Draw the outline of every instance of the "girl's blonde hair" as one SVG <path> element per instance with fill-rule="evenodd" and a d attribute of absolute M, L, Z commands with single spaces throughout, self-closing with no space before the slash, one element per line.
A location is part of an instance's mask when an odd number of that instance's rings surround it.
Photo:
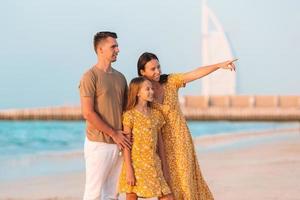
<path fill-rule="evenodd" d="M 128 96 L 127 101 L 126 110 L 130 110 L 134 108 L 137 105 L 138 101 L 138 93 L 140 89 L 142 84 L 144 81 L 148 81 L 149 80 L 144 77 L 137 77 L 132 79 L 129 85 Z"/>

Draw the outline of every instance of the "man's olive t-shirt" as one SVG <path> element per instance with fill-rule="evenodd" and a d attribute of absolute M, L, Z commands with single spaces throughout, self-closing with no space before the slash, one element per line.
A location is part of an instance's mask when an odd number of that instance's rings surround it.
<path fill-rule="evenodd" d="M 82 97 L 90 97 L 94 99 L 94 110 L 101 118 L 104 121 L 113 128 L 117 130 L 122 130 L 122 114 L 126 98 L 127 98 L 127 83 L 125 78 L 123 74 L 112 68 L 112 72 L 106 72 L 94 66 L 85 73 L 82 77 L 79 85 L 80 95 Z M 102 142 L 109 143 L 114 143 L 111 137 L 97 129 L 90 123 L 86 120 L 86 134 L 88 139 L 92 141 Z"/>

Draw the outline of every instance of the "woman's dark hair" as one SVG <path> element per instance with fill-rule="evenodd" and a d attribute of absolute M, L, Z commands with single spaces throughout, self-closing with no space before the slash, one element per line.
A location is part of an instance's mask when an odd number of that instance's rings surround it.
<path fill-rule="evenodd" d="M 159 83 L 163 84 L 167 82 L 169 74 L 163 74 L 159 76 L 161 77 L 160 78 Z"/>
<path fill-rule="evenodd" d="M 157 59 L 155 60 L 159 61 L 158 57 L 154 54 L 149 52 L 146 52 L 142 54 L 139 58 L 137 64 L 137 71 L 139 76 L 142 76 L 141 72 L 139 71 L 144 70 L 145 70 L 145 65 L 150 61 L 154 59 Z M 160 78 L 159 82 L 161 83 L 165 83 L 167 81 L 168 77 L 168 75 L 166 74 L 162 74 L 160 77 Z"/>

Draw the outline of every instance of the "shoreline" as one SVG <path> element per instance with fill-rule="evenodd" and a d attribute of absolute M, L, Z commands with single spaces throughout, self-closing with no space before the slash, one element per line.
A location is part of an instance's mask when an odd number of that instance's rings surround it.
<path fill-rule="evenodd" d="M 285 129 L 274 130 L 254 131 L 238 133 L 231 133 L 195 137 L 194 141 L 202 173 L 213 193 L 216 200 L 240 200 L 239 196 L 243 196 L 243 199 L 277 199 L 278 195 L 283 197 L 283 199 L 296 199 L 300 194 L 300 183 L 296 177 L 300 177 L 300 137 L 299 128 L 283 128 Z M 0 182 L 0 199 L 20 199 L 27 200 L 41 199 L 48 200 L 53 199 L 58 200 L 81 199 L 84 185 L 84 169 L 77 171 L 67 171 L 54 175 L 37 176 L 20 180 L 4 181 Z M 74 158 L 82 156 L 79 150 L 74 154 L 70 153 L 69 156 L 59 155 L 65 158 Z M 244 141 L 248 142 L 254 139 L 258 140 L 262 143 L 251 143 L 251 145 L 243 145 Z M 238 143 L 242 143 L 242 147 L 234 145 Z M 51 155 L 55 158 L 57 154 Z M 281 191 L 282 187 L 286 191 Z M 278 138 L 273 141 L 272 138 Z M 283 192 L 285 196 L 282 196 Z"/>
<path fill-rule="evenodd" d="M 200 145 L 198 146 L 206 147 L 216 145 L 232 144 L 240 142 L 244 140 L 259 139 L 265 138 L 269 138 L 271 139 L 275 137 L 286 136 L 295 136 L 300 135 L 300 127 L 290 127 L 288 128 L 284 128 L 268 129 L 253 131 L 245 131 L 229 133 L 222 133 L 211 135 L 206 135 L 200 136 L 193 138 L 193 139 L 195 146 Z"/>

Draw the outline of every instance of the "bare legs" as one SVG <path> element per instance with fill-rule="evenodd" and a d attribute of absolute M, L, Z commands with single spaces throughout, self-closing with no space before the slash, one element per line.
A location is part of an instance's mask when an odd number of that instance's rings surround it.
<path fill-rule="evenodd" d="M 126 193 L 126 200 L 137 200 L 138 198 L 138 196 L 134 193 Z M 158 200 L 174 200 L 173 196 L 172 194 L 169 194 L 165 195 L 161 197 L 158 198 Z"/>
<path fill-rule="evenodd" d="M 169 194 L 165 195 L 161 197 L 157 198 L 160 200 L 174 200 L 173 195 L 172 194 Z"/>
<path fill-rule="evenodd" d="M 126 193 L 126 200 L 137 200 L 138 198 L 136 194 L 134 193 Z"/>

